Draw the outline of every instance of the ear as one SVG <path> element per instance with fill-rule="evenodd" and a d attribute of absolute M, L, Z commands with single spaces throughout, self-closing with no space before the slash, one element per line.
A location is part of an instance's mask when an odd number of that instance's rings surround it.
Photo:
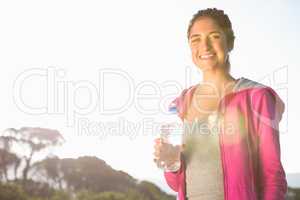
<path fill-rule="evenodd" d="M 232 39 L 232 40 L 228 42 L 228 51 L 231 52 L 233 50 L 234 46 L 234 39 Z"/>
<path fill-rule="evenodd" d="M 225 59 L 227 63 L 229 60 L 230 50 L 226 55 L 226 59 Z"/>

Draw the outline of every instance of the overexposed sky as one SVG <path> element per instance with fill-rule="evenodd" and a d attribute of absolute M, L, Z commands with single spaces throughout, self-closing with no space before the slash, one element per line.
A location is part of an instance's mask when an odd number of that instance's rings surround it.
<path fill-rule="evenodd" d="M 34 0 L 22 1 L 0 1 L 0 27 L 1 105 L 1 130 L 10 127 L 19 128 L 23 126 L 43 127 L 60 130 L 67 142 L 53 153 L 63 157 L 77 157 L 83 155 L 94 155 L 104 160 L 114 168 L 126 171 L 136 178 L 154 181 L 162 187 L 166 188 L 161 171 L 155 168 L 152 159 L 154 133 L 149 126 L 154 121 L 162 121 L 164 117 L 162 108 L 184 88 L 201 80 L 201 75 L 192 64 L 186 38 L 186 30 L 190 19 L 197 10 L 212 7 L 224 9 L 231 19 L 236 36 L 235 47 L 231 54 L 232 74 L 237 78 L 243 76 L 272 86 L 286 103 L 287 109 L 281 124 L 281 142 L 282 160 L 287 173 L 300 173 L 300 160 L 296 159 L 300 151 L 300 138 L 298 129 L 300 109 L 298 103 L 300 99 L 298 81 L 300 63 L 298 53 L 300 28 L 298 24 L 300 17 L 297 12 L 300 8 L 300 3 L 295 0 L 253 1 L 189 0 L 183 1 L 173 0 L 157 1 L 120 0 L 100 1 L 69 1 L 65 0 L 41 1 Z"/>

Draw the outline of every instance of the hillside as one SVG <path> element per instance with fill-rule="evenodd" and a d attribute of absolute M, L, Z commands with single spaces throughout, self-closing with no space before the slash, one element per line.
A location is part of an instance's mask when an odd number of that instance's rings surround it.
<path fill-rule="evenodd" d="M 52 200 L 175 200 L 175 196 L 170 195 L 161 190 L 158 186 L 148 181 L 138 180 L 132 177 L 125 172 L 115 170 L 104 161 L 96 157 L 85 156 L 75 159 L 67 158 L 61 159 L 57 157 L 47 158 L 34 164 L 30 170 L 30 178 L 23 184 L 22 180 L 15 180 L 0 184 L 0 199 L 22 200 L 21 196 L 25 196 L 25 200 L 44 200 L 48 199 Z M 20 193 L 20 196 L 15 197 L 7 196 L 8 195 L 15 195 Z"/>

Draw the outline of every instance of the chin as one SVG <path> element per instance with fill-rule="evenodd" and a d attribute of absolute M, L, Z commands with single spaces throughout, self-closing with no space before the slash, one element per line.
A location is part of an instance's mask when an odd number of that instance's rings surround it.
<path fill-rule="evenodd" d="M 203 64 L 205 65 L 201 64 L 203 65 L 197 65 L 197 69 L 198 67 L 201 71 L 205 72 L 203 71 L 208 71 L 217 69 L 218 68 L 217 65 L 211 65 Z"/>

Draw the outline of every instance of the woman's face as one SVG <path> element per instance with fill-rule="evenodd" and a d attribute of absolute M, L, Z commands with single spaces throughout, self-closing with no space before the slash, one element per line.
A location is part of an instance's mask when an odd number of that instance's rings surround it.
<path fill-rule="evenodd" d="M 228 47 L 225 34 L 223 31 L 214 20 L 208 17 L 202 17 L 194 23 L 190 31 L 189 40 L 189 44 L 191 49 L 193 62 L 197 66 L 203 71 L 216 69 L 218 67 L 226 67 L 226 61 L 228 58 Z"/>

